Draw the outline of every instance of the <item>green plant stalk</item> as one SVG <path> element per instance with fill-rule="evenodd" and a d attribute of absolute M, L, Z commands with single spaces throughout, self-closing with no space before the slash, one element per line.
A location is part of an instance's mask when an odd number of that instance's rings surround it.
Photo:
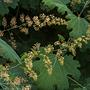
<path fill-rule="evenodd" d="M 68 76 L 68 80 L 69 79 L 75 83 L 82 88 L 84 88 L 84 86 L 75 80 Z"/>
<path fill-rule="evenodd" d="M 84 6 L 79 15 L 79 18 L 81 16 L 87 6 L 90 2 L 89 0 L 87 1 L 86 2 Z"/>

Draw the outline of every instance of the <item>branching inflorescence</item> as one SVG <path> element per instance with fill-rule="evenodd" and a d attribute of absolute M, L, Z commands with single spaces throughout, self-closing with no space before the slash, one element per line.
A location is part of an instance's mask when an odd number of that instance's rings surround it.
<path fill-rule="evenodd" d="M 24 32 L 26 34 L 30 33 L 29 32 L 29 28 L 32 27 L 36 30 L 34 31 L 39 31 L 40 29 L 41 28 L 46 26 L 57 25 L 67 25 L 67 21 L 65 19 L 58 17 L 53 16 L 55 15 L 49 15 L 41 14 L 38 16 L 31 17 L 28 15 L 24 16 L 26 15 L 22 14 L 21 13 L 19 21 L 17 21 L 16 17 L 11 18 L 10 23 L 10 25 L 7 25 L 7 20 L 4 16 L 2 23 L 2 25 L 4 29 L 3 31 L 0 31 L 0 36 L 3 36 L 4 32 L 10 30 L 17 28 L 21 31 L 19 32 Z M 20 22 L 22 24 L 18 25 L 16 25 Z"/>

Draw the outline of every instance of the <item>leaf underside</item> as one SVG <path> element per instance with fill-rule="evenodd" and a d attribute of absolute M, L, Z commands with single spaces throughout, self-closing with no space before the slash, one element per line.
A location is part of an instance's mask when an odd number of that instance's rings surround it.
<path fill-rule="evenodd" d="M 6 42 L 1 39 L 0 40 L 0 56 L 5 57 L 3 58 L 9 59 L 14 62 L 18 61 L 20 64 L 21 59 L 20 58 L 17 54 Z"/>

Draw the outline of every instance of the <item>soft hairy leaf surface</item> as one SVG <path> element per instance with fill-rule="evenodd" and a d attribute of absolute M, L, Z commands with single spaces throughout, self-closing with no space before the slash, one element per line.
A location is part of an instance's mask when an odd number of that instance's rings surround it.
<path fill-rule="evenodd" d="M 77 38 L 81 36 L 86 34 L 88 27 L 88 22 L 83 18 L 81 18 L 71 14 L 69 14 L 68 13 L 67 18 L 71 20 L 68 21 L 68 28 L 73 30 L 70 32 L 70 36 L 74 38 Z"/>
<path fill-rule="evenodd" d="M 5 58 L 10 59 L 12 61 L 16 62 L 17 59 L 19 63 L 21 59 L 20 58 L 17 54 L 6 42 L 1 39 L 0 40 L 0 56 L 4 57 Z"/>
<path fill-rule="evenodd" d="M 67 4 L 71 1 L 69 0 L 43 0 L 41 1 L 51 9 L 54 9 L 56 6 L 58 8 L 58 12 L 62 13 L 63 14 L 64 14 L 66 10 L 68 13 L 72 13 L 71 12 L 67 6 L 65 5 Z"/>
<path fill-rule="evenodd" d="M 65 61 L 63 66 L 61 65 L 60 64 L 57 59 L 55 55 L 51 53 L 51 54 L 48 55 L 48 56 L 52 63 L 53 67 L 53 71 L 51 75 L 48 74 L 47 70 L 44 66 L 44 64 L 43 59 L 44 59 L 43 55 L 40 56 L 40 60 L 39 61 L 35 61 L 34 64 L 34 70 L 37 71 L 38 75 L 38 80 L 36 82 L 37 86 L 38 84 L 39 90 L 52 90 L 56 89 L 53 87 L 57 86 L 58 90 L 63 90 L 68 88 L 69 86 L 67 75 L 72 75 L 76 78 L 78 78 L 80 75 L 80 73 L 78 69 L 76 68 L 80 66 L 78 62 L 79 61 L 74 61 L 72 56 L 65 56 Z"/>

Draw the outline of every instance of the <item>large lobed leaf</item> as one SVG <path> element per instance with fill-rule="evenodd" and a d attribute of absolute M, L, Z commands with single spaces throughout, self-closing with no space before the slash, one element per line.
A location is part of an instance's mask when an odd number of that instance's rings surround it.
<path fill-rule="evenodd" d="M 69 0 L 42 0 L 42 2 L 45 2 L 43 3 L 49 6 L 51 6 L 52 3 L 55 7 L 55 4 L 58 4 L 56 3 L 61 4 L 67 4 L 71 1 Z"/>
<path fill-rule="evenodd" d="M 37 71 L 38 75 L 38 81 L 37 79 L 36 83 L 39 88 L 39 90 L 54 90 L 56 85 L 58 89 L 59 90 L 63 90 L 68 88 L 69 86 L 69 84 L 68 80 L 67 75 L 71 75 L 76 78 L 78 78 L 80 75 L 80 73 L 78 69 L 76 68 L 79 67 L 80 67 L 79 62 L 72 59 L 74 58 L 71 56 L 67 56 L 66 54 L 65 58 L 64 56 L 65 60 L 63 67 L 62 64 L 61 66 L 57 59 L 55 55 L 51 53 L 52 54 L 47 55 L 52 62 L 53 64 L 53 70 L 52 75 L 49 75 L 46 68 L 44 67 L 43 56 L 40 56 L 40 60 L 39 61 L 35 61 L 34 64 L 34 70 Z"/>
<path fill-rule="evenodd" d="M 83 18 L 81 18 L 71 14 L 69 14 L 68 13 L 67 18 L 71 20 L 68 21 L 68 28 L 73 30 L 70 32 L 70 36 L 74 38 L 77 38 L 83 35 L 85 35 L 88 29 L 88 22 Z"/>
<path fill-rule="evenodd" d="M 16 62 L 16 59 L 20 64 L 21 59 L 20 58 L 17 54 L 6 42 L 1 39 L 0 40 L 0 56 L 4 57 L 5 58 L 10 59 L 12 61 Z"/>
<path fill-rule="evenodd" d="M 67 4 L 71 1 L 69 0 L 43 0 L 42 3 L 43 1 L 45 5 L 46 5 L 51 9 L 55 8 L 56 6 L 58 11 L 59 12 L 63 14 L 66 12 L 67 12 L 67 18 L 69 19 L 68 22 L 68 28 L 73 30 L 70 32 L 70 37 L 77 38 L 83 35 L 85 35 L 88 28 L 88 22 L 83 18 L 78 17 L 74 15 L 72 11 L 68 8 L 66 4 Z"/>
<path fill-rule="evenodd" d="M 55 9 L 53 8 L 57 7 L 59 13 L 60 11 L 63 15 L 64 14 L 66 10 L 68 13 L 72 13 L 71 12 L 67 6 L 66 4 L 67 4 L 71 1 L 69 0 L 43 0 L 41 1 L 51 9 Z"/>

